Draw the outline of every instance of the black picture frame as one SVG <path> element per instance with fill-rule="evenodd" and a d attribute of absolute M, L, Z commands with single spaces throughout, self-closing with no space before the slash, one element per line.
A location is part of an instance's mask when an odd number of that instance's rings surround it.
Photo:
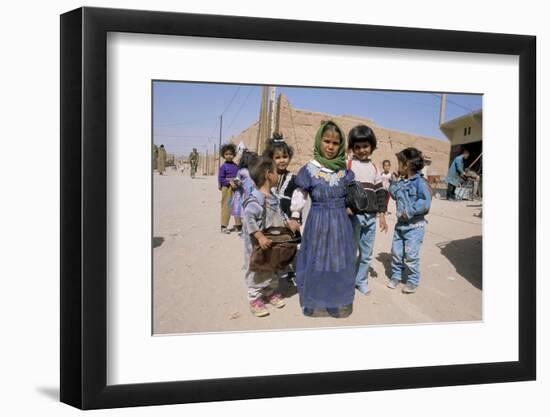
<path fill-rule="evenodd" d="M 61 328 L 61 401 L 82 409 L 89 409 L 291 396 L 533 380 L 536 376 L 536 70 L 536 38 L 532 36 L 288 20 L 148 11 L 93 8 L 84 7 L 61 15 L 61 306 L 60 310 Z M 519 173 L 519 305 L 519 361 L 507 362 L 265 376 L 107 386 L 107 170 L 106 49 L 108 32 L 121 32 L 344 45 L 516 55 L 519 59 Z"/>

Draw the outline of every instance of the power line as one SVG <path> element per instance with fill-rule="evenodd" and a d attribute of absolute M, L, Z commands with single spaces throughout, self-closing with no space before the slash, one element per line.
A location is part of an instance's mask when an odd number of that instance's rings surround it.
<path fill-rule="evenodd" d="M 247 102 L 251 94 L 254 89 L 254 87 L 251 87 L 248 94 L 243 102 L 240 107 L 236 114 L 227 128 L 227 130 L 229 130 L 235 121 Z"/>
<path fill-rule="evenodd" d="M 241 87 L 240 85 L 239 85 L 233 96 L 231 100 L 225 109 L 221 114 L 221 115 L 225 114 L 225 113 L 229 108 L 233 102 L 239 91 Z"/>
<path fill-rule="evenodd" d="M 451 100 L 447 97 L 447 102 L 453 104 L 458 107 L 459 107 L 470 112 L 473 112 L 473 109 L 467 107 L 459 104 Z M 441 96 L 441 95 L 433 93 L 429 93 L 432 95 L 439 98 L 440 100 Z"/>
<path fill-rule="evenodd" d="M 197 120 L 194 120 L 190 122 L 178 122 L 168 123 L 152 126 L 155 128 L 162 127 L 175 126 L 185 124 L 191 124 L 195 122 Z M 240 84 L 235 91 L 230 101 L 223 112 L 220 114 L 225 114 L 232 104 L 236 97 L 241 87 Z M 212 135 L 217 128 L 218 124 L 218 122 L 217 121 L 216 125 L 213 130 Z M 164 135 L 167 136 L 169 135 Z"/>
<path fill-rule="evenodd" d="M 183 125 L 188 124 L 193 124 L 198 120 L 194 120 L 190 121 L 184 121 L 168 123 L 157 124 L 152 127 L 156 128 L 159 128 L 166 127 Z"/>
<path fill-rule="evenodd" d="M 217 129 L 218 125 L 218 119 L 216 119 L 216 123 L 214 127 L 208 136 L 208 138 L 213 137 L 213 135 Z"/>
<path fill-rule="evenodd" d="M 403 100 L 432 107 L 432 104 L 427 103 L 416 100 L 413 100 L 409 98 L 405 97 L 397 98 L 399 97 L 394 97 L 385 93 L 383 93 L 372 91 L 367 91 L 367 93 L 378 95 L 382 96 L 386 98 L 391 99 L 398 101 L 402 101 Z M 471 112 L 474 110 L 453 101 L 448 98 L 447 97 L 447 102 L 470 112 Z M 440 99 L 441 95 L 433 93 L 428 93 L 431 95 L 436 97 Z"/>
<path fill-rule="evenodd" d="M 424 102 L 415 100 L 411 100 L 411 99 L 407 97 L 403 98 L 395 97 L 386 93 L 382 93 L 373 91 L 366 91 L 366 93 L 371 94 L 378 95 L 388 99 L 391 99 L 397 101 L 402 102 L 403 100 L 422 105 L 426 106 L 433 107 L 433 105 L 429 103 Z"/>
<path fill-rule="evenodd" d="M 215 137 L 211 135 L 210 136 L 198 135 L 170 135 L 158 134 L 153 135 L 156 137 L 179 138 L 200 138 L 211 139 L 215 139 Z"/>

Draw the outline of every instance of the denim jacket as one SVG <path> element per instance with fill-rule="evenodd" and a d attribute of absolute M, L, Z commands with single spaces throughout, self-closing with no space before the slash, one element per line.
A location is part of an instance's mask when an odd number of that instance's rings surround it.
<path fill-rule="evenodd" d="M 418 173 L 409 179 L 402 179 L 390 182 L 389 192 L 391 196 L 397 203 L 397 216 L 399 224 L 408 224 L 415 223 L 424 219 L 429 210 L 431 202 L 431 193 L 426 180 Z M 404 217 L 406 214 L 406 220 Z"/>
<path fill-rule="evenodd" d="M 282 212 L 278 198 L 272 194 L 266 196 L 260 191 L 255 189 L 243 203 L 244 212 L 242 217 L 244 237 L 246 250 L 252 250 L 252 244 L 257 242 L 253 235 L 255 233 L 269 227 L 279 227 L 286 226 L 286 219 L 284 213 Z M 264 220 L 264 204 L 265 206 L 265 224 L 263 224 Z"/>

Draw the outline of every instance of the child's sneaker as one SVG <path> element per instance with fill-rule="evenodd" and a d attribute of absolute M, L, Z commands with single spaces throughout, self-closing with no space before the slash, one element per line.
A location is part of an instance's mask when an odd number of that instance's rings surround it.
<path fill-rule="evenodd" d="M 388 282 L 387 287 L 389 287 L 387 288 L 394 289 L 399 285 L 400 281 L 401 280 L 396 279 L 392 279 Z"/>
<path fill-rule="evenodd" d="M 269 313 L 265 306 L 264 302 L 260 299 L 253 300 L 255 301 L 250 302 L 250 309 L 253 314 L 257 317 L 263 317 L 269 315 Z"/>
<path fill-rule="evenodd" d="M 364 286 L 357 286 L 356 284 L 356 289 L 361 293 L 366 296 L 372 295 L 370 294 L 372 293 L 371 291 L 368 287 Z"/>
<path fill-rule="evenodd" d="M 285 306 L 286 304 L 281 294 L 276 292 L 275 292 L 270 296 L 268 297 L 268 301 L 269 303 L 277 308 L 281 308 Z"/>
<path fill-rule="evenodd" d="M 410 282 L 407 282 L 405 286 L 403 287 L 402 292 L 408 294 L 410 294 L 415 293 L 418 287 L 418 285 Z"/>

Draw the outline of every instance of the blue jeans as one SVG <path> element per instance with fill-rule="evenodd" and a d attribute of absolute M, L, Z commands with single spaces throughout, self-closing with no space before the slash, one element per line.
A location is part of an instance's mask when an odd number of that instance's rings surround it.
<path fill-rule="evenodd" d="M 425 222 L 421 221 L 414 224 L 396 224 L 394 232 L 392 247 L 392 278 L 401 281 L 403 272 L 406 268 L 408 273 L 407 282 L 417 285 L 419 284 L 420 276 L 419 254 L 425 231 Z"/>
<path fill-rule="evenodd" d="M 353 216 L 353 222 L 355 237 L 355 241 L 359 249 L 359 257 L 356 278 L 356 286 L 361 293 L 368 293 L 368 273 L 370 264 L 372 260 L 373 251 L 376 232 L 376 213 L 360 213 Z"/>

